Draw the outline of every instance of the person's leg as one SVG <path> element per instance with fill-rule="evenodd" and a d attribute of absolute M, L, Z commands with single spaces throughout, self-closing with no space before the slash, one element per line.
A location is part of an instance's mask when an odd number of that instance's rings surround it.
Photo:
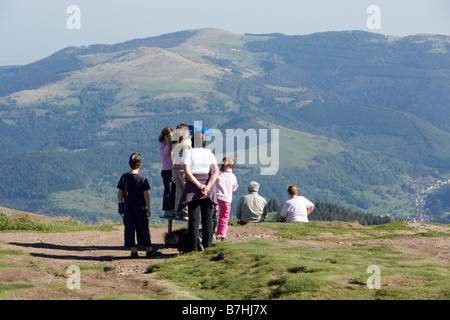
<path fill-rule="evenodd" d="M 218 205 L 214 205 L 213 212 L 213 233 L 216 232 L 218 223 L 219 215 L 219 211 L 218 213 L 219 207 Z"/>
<path fill-rule="evenodd" d="M 138 210 L 134 210 L 136 211 L 136 231 L 141 235 L 143 243 L 146 247 L 150 247 L 150 249 L 152 245 L 150 237 L 149 222 L 147 215 L 147 211 L 146 208 L 142 208 Z"/>
<path fill-rule="evenodd" d="M 147 215 L 147 211 L 145 207 L 141 209 L 136 211 L 136 231 L 138 235 L 140 235 L 144 245 L 146 246 L 146 257 L 153 257 L 160 256 L 161 252 L 153 249 L 152 245 L 150 232 L 149 225 L 149 221 Z M 137 257 L 137 254 L 133 254 L 134 249 L 132 247 L 132 256 Z"/>
<path fill-rule="evenodd" d="M 131 249 L 131 256 L 134 257 L 137 255 L 136 243 L 135 241 L 136 225 L 135 214 L 134 209 L 125 205 L 125 207 L 123 221 L 125 227 L 124 230 L 124 246 L 127 248 Z"/>
<path fill-rule="evenodd" d="M 200 220 L 201 208 L 201 200 L 195 200 L 190 202 L 189 201 L 188 212 L 189 218 L 187 235 L 186 237 L 185 252 L 198 251 L 198 236 Z"/>
<path fill-rule="evenodd" d="M 218 201 L 220 209 L 216 236 L 226 239 L 227 234 L 229 217 L 231 205 L 230 203 L 223 201 L 219 199 Z"/>
<path fill-rule="evenodd" d="M 185 218 L 183 219 L 188 220 L 188 204 L 181 212 L 181 218 Z M 182 188 L 184 191 L 185 184 L 186 184 L 186 180 L 184 171 L 183 169 L 180 173 L 181 176 L 180 179 L 182 183 Z M 183 192 L 183 191 L 181 192 L 182 194 Z M 181 199 L 181 194 L 180 197 Z"/>
<path fill-rule="evenodd" d="M 187 208 L 184 208 L 182 212 L 180 214 L 178 211 L 178 205 L 183 193 L 185 181 L 185 175 L 183 170 L 173 170 L 173 178 L 176 185 L 175 205 L 176 217 L 179 218 L 187 214 Z"/>
<path fill-rule="evenodd" d="M 162 210 L 168 211 L 174 209 L 171 205 L 170 201 L 171 197 L 171 191 L 170 184 L 172 180 L 172 170 L 162 170 L 161 173 L 162 178 L 164 187 L 163 200 Z"/>
<path fill-rule="evenodd" d="M 204 248 L 207 248 L 212 246 L 213 233 L 213 204 L 209 198 L 206 198 L 201 200 L 201 211 L 202 233 L 202 244 Z"/>

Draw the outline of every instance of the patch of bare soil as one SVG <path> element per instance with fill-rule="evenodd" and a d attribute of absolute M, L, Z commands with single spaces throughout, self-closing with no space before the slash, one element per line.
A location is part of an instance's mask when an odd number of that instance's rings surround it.
<path fill-rule="evenodd" d="M 283 237 L 277 236 L 275 230 L 263 227 L 256 224 L 249 224 L 249 225 L 238 227 L 229 226 L 227 233 L 227 240 L 225 241 L 232 242 L 246 242 L 259 239 L 264 240 L 279 240 Z"/>
<path fill-rule="evenodd" d="M 130 259 L 130 252 L 123 247 L 123 236 L 124 232 L 123 226 L 111 231 L 84 231 L 68 233 L 0 233 L 0 250 L 9 250 L 22 251 L 28 253 L 24 255 L 9 255 L 0 262 L 3 266 L 0 270 L 0 283 L 14 283 L 37 284 L 36 289 L 29 289 L 17 292 L 11 299 L 90 299 L 109 295 L 119 298 L 123 294 L 164 294 L 185 297 L 187 293 L 178 291 L 172 285 L 157 279 L 152 275 L 145 273 L 149 265 L 175 256 L 179 253 L 176 248 L 169 247 L 162 244 L 166 230 L 161 228 L 151 228 L 151 235 L 154 247 L 163 253 L 162 257 L 153 258 L 145 258 L 145 248 L 140 248 L 140 259 Z M 67 288 L 67 280 L 70 275 L 66 271 L 70 265 L 78 265 L 83 270 L 80 275 L 81 290 Z M 99 265 L 95 270 L 83 269 L 85 265 Z"/>
<path fill-rule="evenodd" d="M 154 274 L 146 274 L 147 267 L 153 263 L 161 262 L 178 255 L 176 246 L 165 245 L 166 228 L 151 228 L 151 238 L 154 248 L 162 252 L 162 256 L 157 258 L 145 258 L 145 248 L 140 248 L 140 259 L 129 259 L 130 253 L 123 246 L 123 225 L 111 231 L 85 231 L 66 233 L 36 233 L 32 232 L 0 233 L 0 250 L 13 250 L 28 253 L 23 255 L 9 255 L 0 260 L 0 283 L 6 284 L 19 283 L 37 285 L 31 289 L 17 290 L 2 298 L 7 299 L 93 299 L 108 297 L 118 299 L 122 297 L 131 298 L 135 295 L 164 296 L 168 299 L 177 299 L 181 298 L 194 299 L 190 294 L 181 290 L 171 283 L 157 278 Z M 410 237 L 406 238 L 393 238 L 339 241 L 295 240 L 279 243 L 280 246 L 313 246 L 327 248 L 365 244 L 390 244 L 399 248 L 409 255 L 416 256 L 436 257 L 439 263 L 450 265 L 450 242 L 448 237 Z M 257 225 L 229 226 L 227 242 L 245 242 L 257 239 L 281 240 L 274 230 Z M 67 281 L 69 276 L 66 272 L 69 265 L 76 265 L 82 268 L 80 281 L 81 289 L 67 289 Z M 96 265 L 97 269 L 91 270 L 82 267 Z M 424 225 L 419 227 L 435 229 L 440 227 Z"/>

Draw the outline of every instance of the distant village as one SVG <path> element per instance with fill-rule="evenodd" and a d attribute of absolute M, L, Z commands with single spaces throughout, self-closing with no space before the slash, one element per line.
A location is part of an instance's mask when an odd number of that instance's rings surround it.
<path fill-rule="evenodd" d="M 425 207 L 426 203 L 426 199 L 429 192 L 436 190 L 445 185 L 450 184 L 450 179 L 446 180 L 436 180 L 436 183 L 420 190 L 417 194 L 415 200 L 415 216 L 410 216 L 408 220 L 420 222 L 433 222 L 433 216 L 426 212 Z"/>

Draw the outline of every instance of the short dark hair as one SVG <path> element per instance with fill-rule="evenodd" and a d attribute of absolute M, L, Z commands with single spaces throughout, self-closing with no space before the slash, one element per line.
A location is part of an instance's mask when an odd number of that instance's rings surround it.
<path fill-rule="evenodd" d="M 139 153 L 134 153 L 130 156 L 129 161 L 129 165 L 131 169 L 136 169 L 140 167 L 142 163 L 143 159 L 143 156 Z"/>
<path fill-rule="evenodd" d="M 288 187 L 288 194 L 291 195 L 298 195 L 298 188 L 294 185 L 292 185 Z"/>

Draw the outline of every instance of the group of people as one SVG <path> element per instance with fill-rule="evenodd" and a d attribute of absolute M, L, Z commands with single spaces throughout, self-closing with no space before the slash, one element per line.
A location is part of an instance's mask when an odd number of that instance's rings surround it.
<path fill-rule="evenodd" d="M 166 211 L 164 216 L 187 220 L 188 228 L 183 252 L 199 251 L 199 227 L 202 223 L 202 248 L 207 248 L 212 245 L 214 232 L 217 224 L 216 239 L 222 241 L 226 240 L 233 192 L 238 188 L 237 177 L 232 173 L 236 162 L 230 157 L 224 157 L 219 167 L 216 159 L 211 150 L 205 148 L 207 129 L 203 127 L 199 128 L 181 123 L 174 130 L 168 126 L 163 129 L 159 137 L 159 153 L 162 164 L 161 175 L 164 187 L 162 210 Z M 151 214 L 148 191 L 150 187 L 148 181 L 139 171 L 143 158 L 140 153 L 133 153 L 129 160 L 130 171 L 122 175 L 117 186 L 118 191 L 119 213 L 123 216 L 125 247 L 131 248 L 131 258 L 138 258 L 135 237 L 136 233 L 140 243 L 146 244 L 146 257 L 153 257 L 161 255 L 159 251 L 152 249 L 148 224 L 148 218 Z M 264 221 L 267 215 L 266 200 L 258 194 L 259 186 L 258 182 L 252 181 L 248 187 L 248 194 L 242 197 L 236 205 L 236 216 L 242 226 L 247 223 Z M 308 216 L 314 208 L 314 204 L 306 198 L 298 195 L 298 187 L 291 186 L 287 189 L 291 199 L 286 202 L 280 215 L 280 221 L 293 222 L 297 221 L 308 222 Z"/>
<path fill-rule="evenodd" d="M 159 152 L 162 163 L 161 173 L 164 185 L 163 208 L 166 217 L 171 217 L 188 220 L 188 227 L 184 252 L 197 251 L 200 246 L 198 236 L 200 221 L 202 225 L 202 246 L 206 248 L 211 246 L 215 227 L 213 222 L 215 213 L 219 210 L 216 236 L 222 240 L 226 239 L 228 223 L 233 192 L 238 188 L 237 180 L 232 171 L 235 165 L 234 158 L 224 157 L 219 167 L 216 159 L 211 150 L 205 148 L 206 143 L 205 128 L 196 128 L 182 123 L 177 125 L 176 130 L 166 126 L 161 132 L 159 139 Z M 174 196 L 171 185 L 173 182 L 176 187 Z"/>
<path fill-rule="evenodd" d="M 259 186 L 258 182 L 252 181 L 248 187 L 248 194 L 242 197 L 239 201 L 236 207 L 236 216 L 239 220 L 238 223 L 244 225 L 250 222 L 261 222 L 265 220 L 267 213 L 266 200 L 258 194 Z M 306 198 L 298 195 L 298 188 L 294 185 L 292 185 L 287 189 L 290 199 L 285 202 L 279 217 L 279 221 L 284 222 L 309 222 L 308 217 L 314 209 L 314 204 Z"/>

